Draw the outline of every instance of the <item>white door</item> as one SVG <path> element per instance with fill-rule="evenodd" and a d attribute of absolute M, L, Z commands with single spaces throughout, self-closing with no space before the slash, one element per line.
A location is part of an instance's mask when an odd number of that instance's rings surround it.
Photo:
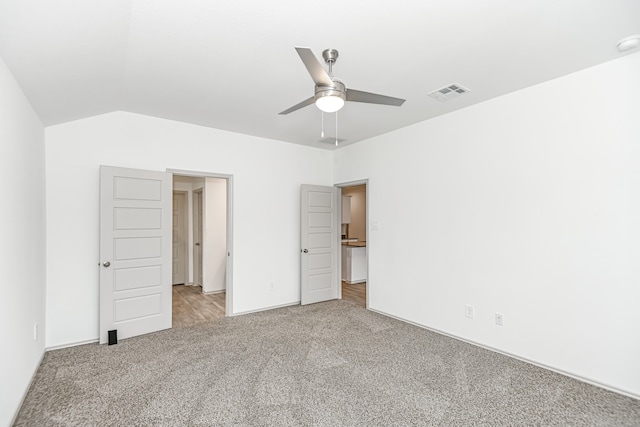
<path fill-rule="evenodd" d="M 333 187 L 302 185 L 301 190 L 301 304 L 304 305 L 338 298 L 337 264 L 338 260 L 338 232 L 337 189 Z"/>
<path fill-rule="evenodd" d="M 173 192 L 172 235 L 172 285 L 183 284 L 186 282 L 187 250 L 186 219 L 186 212 L 187 194 L 184 192 Z"/>
<path fill-rule="evenodd" d="M 100 343 L 107 343 L 108 330 L 117 330 L 118 340 L 172 327 L 172 175 L 168 173 L 100 166 Z"/>

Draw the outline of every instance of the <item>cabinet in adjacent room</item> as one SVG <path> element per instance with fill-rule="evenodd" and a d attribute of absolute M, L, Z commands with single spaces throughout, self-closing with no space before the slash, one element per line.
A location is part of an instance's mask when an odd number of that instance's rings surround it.
<path fill-rule="evenodd" d="M 367 265 L 366 246 L 362 243 L 355 243 L 356 246 L 352 246 L 348 244 L 342 246 L 342 280 L 343 280 L 350 284 L 367 282 Z"/>
<path fill-rule="evenodd" d="M 350 224 L 351 220 L 351 197 L 349 196 L 342 196 L 342 212 L 341 223 L 344 224 Z"/>

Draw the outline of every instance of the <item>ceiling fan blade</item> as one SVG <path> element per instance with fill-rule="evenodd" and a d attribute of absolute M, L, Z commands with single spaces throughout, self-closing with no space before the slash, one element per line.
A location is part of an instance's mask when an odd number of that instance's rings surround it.
<path fill-rule="evenodd" d="M 353 102 L 358 102 L 387 105 L 396 106 L 400 106 L 406 101 L 403 99 L 397 98 L 351 89 L 347 89 L 346 100 Z"/>
<path fill-rule="evenodd" d="M 333 86 L 333 83 L 328 73 L 324 69 L 318 60 L 313 53 L 309 48 L 296 47 L 295 48 L 313 80 L 316 85 L 325 86 Z"/>
<path fill-rule="evenodd" d="M 278 114 L 282 115 L 285 115 L 314 103 L 314 97 L 311 97 L 307 99 L 283 111 Z"/>

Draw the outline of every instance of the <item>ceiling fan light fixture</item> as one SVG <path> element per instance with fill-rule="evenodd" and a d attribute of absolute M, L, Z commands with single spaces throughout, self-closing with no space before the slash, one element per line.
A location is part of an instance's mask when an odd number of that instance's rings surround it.
<path fill-rule="evenodd" d="M 337 95 L 328 95 L 324 96 L 316 97 L 315 103 L 317 107 L 322 111 L 327 113 L 331 113 L 335 112 L 339 110 L 343 107 L 345 102 L 343 98 Z"/>
<path fill-rule="evenodd" d="M 343 107 L 346 99 L 346 89 L 344 85 L 341 81 L 334 79 L 331 86 L 324 86 L 320 85 L 316 86 L 314 99 L 317 107 L 322 111 L 328 113 L 332 113 L 338 111 Z"/>

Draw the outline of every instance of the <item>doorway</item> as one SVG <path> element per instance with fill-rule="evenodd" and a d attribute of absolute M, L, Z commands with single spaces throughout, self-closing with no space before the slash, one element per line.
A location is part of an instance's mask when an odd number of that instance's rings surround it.
<path fill-rule="evenodd" d="M 232 227 L 232 176 L 199 172 L 167 170 L 173 174 L 174 191 L 184 193 L 186 200 L 183 218 L 186 230 L 184 239 L 186 243 L 186 278 L 183 284 L 176 284 L 173 288 L 173 326 L 188 326 L 200 322 L 233 315 L 232 304 L 232 252 L 231 247 L 232 237 L 231 233 Z"/>
<path fill-rule="evenodd" d="M 368 180 L 339 184 L 341 195 L 341 267 L 340 294 L 342 299 L 368 308 L 368 282 L 368 256 L 370 244 L 367 237 L 368 225 L 368 205 L 367 190 Z"/>

